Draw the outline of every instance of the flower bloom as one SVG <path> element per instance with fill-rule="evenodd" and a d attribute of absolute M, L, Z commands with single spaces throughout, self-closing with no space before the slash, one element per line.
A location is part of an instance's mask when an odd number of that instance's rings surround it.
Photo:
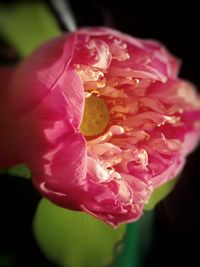
<path fill-rule="evenodd" d="M 200 129 L 200 98 L 191 84 L 177 77 L 180 65 L 179 61 L 175 58 L 160 43 L 149 40 L 141 40 L 107 28 L 84 28 L 74 33 L 62 36 L 45 44 L 26 59 L 19 65 L 9 82 L 7 91 L 4 95 L 1 107 L 5 113 L 1 121 L 3 131 L 0 138 L 1 159 L 2 165 L 24 162 L 31 170 L 34 184 L 41 194 L 62 207 L 77 210 L 83 210 L 114 226 L 124 222 L 135 221 L 142 215 L 144 204 L 148 203 L 153 190 L 176 176 L 183 168 L 186 156 L 195 148 L 199 139 Z"/>

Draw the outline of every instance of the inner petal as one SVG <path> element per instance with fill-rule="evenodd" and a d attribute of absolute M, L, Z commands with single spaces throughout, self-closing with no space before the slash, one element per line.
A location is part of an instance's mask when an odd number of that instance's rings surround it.
<path fill-rule="evenodd" d="M 85 99 L 85 105 L 83 117 L 81 125 L 81 133 L 86 136 L 93 136 L 98 135 L 103 133 L 107 126 L 110 118 L 108 108 L 106 104 L 102 98 L 92 95 L 91 96 Z"/>

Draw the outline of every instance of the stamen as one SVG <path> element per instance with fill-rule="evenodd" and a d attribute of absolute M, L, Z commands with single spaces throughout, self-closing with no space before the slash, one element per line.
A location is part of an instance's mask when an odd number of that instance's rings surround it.
<path fill-rule="evenodd" d="M 107 132 L 103 135 L 93 140 L 89 141 L 88 140 L 88 145 L 92 145 L 104 142 L 106 142 L 112 138 L 112 137 L 116 135 L 120 135 L 124 133 L 124 131 L 123 127 L 116 125 L 114 125 L 109 128 L 108 132 Z"/>
<path fill-rule="evenodd" d="M 100 96 L 100 92 L 97 90 L 92 90 L 91 93 L 92 95 L 96 95 L 98 98 Z"/>

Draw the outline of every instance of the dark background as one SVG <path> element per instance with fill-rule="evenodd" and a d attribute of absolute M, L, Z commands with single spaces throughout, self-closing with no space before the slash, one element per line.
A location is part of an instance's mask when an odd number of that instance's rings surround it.
<path fill-rule="evenodd" d="M 156 39 L 164 43 L 172 53 L 182 59 L 183 64 L 180 75 L 182 78 L 190 80 L 200 89 L 200 73 L 199 63 L 200 59 L 199 26 L 199 9 L 197 5 L 191 1 L 184 3 L 161 1 L 157 3 L 152 1 L 130 1 L 126 0 L 116 1 L 101 1 L 89 0 L 85 1 L 71 0 L 70 3 L 79 27 L 101 25 L 112 27 L 138 37 Z M 170 266 L 200 266 L 199 261 L 200 223 L 200 199 L 199 195 L 200 185 L 200 147 L 189 157 L 181 178 L 173 192 L 155 208 L 155 221 L 152 242 L 148 254 L 144 259 L 144 267 L 157 266 L 161 267 Z M 31 185 L 29 181 L 18 178 L 5 176 L 1 178 L 0 207 L 1 216 L 0 223 L 0 251 L 3 251 L 7 256 L 14 255 L 13 262 L 13 266 L 27 267 L 30 266 L 51 266 L 51 264 L 45 260 L 37 248 L 31 232 L 31 223 L 33 214 L 40 197 Z M 18 61 L 18 55 L 3 42 L 1 40 L 0 45 L 0 58 L 2 63 L 12 63 Z M 51 5 L 49 7 L 58 20 L 62 29 L 65 28 Z M 3 1 L 12 3 L 14 1 Z"/>

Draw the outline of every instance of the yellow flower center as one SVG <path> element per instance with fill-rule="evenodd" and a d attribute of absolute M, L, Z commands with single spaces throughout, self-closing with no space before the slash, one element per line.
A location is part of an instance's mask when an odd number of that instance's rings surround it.
<path fill-rule="evenodd" d="M 81 133 L 86 136 L 94 136 L 103 133 L 106 128 L 109 121 L 109 112 L 106 103 L 100 98 L 93 95 L 91 95 L 91 96 L 85 99 L 85 105 L 83 117 L 81 125 Z"/>

